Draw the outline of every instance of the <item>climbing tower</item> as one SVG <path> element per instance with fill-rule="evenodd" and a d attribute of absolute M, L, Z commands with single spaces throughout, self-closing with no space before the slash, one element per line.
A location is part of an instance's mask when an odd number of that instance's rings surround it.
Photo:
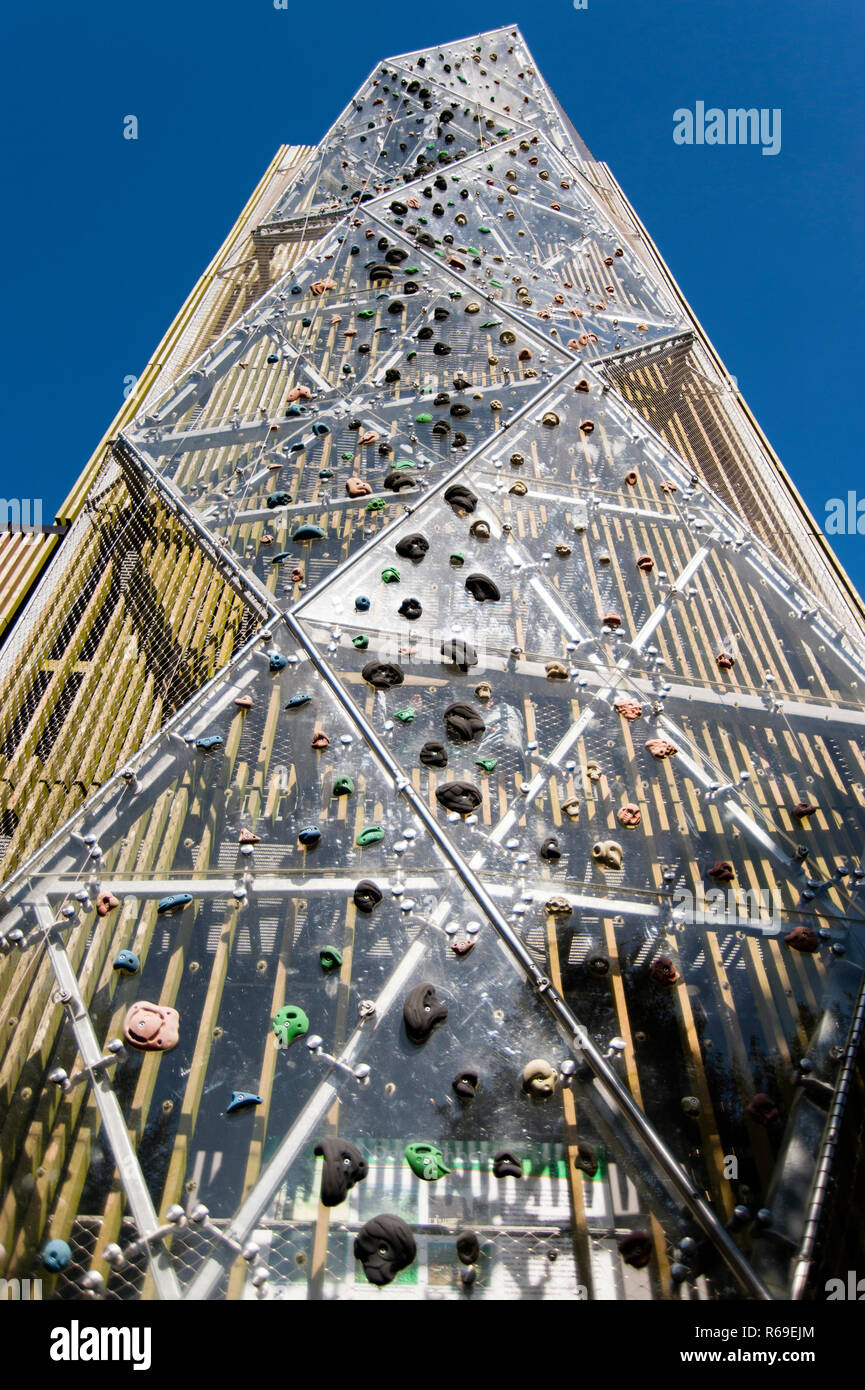
<path fill-rule="evenodd" d="M 509 28 L 380 63 L 315 150 L 281 149 L 42 543 L 4 594 L 0 679 L 0 1162 L 0 1274 L 39 1277 L 59 1299 L 762 1299 L 812 1296 L 836 1217 L 832 1194 L 859 1181 L 850 1104 L 864 1017 L 865 629 L 862 605 L 608 168 L 594 160 L 540 76 L 518 30 Z"/>

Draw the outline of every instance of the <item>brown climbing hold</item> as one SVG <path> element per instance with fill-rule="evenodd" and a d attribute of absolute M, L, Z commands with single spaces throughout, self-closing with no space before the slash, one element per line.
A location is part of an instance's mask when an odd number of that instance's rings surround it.
<path fill-rule="evenodd" d="M 470 526 L 470 535 L 478 539 L 489 539 L 491 533 L 489 525 L 485 520 L 477 520 Z"/>
<path fill-rule="evenodd" d="M 632 699 L 622 699 L 614 702 L 613 708 L 618 712 L 621 717 L 630 722 L 635 721 L 642 717 L 643 712 L 642 705 L 638 702 Z"/>
<path fill-rule="evenodd" d="M 245 711 L 253 707 L 253 699 L 248 695 L 244 695 L 239 697 L 234 701 L 235 707 L 243 711 Z"/>
<path fill-rule="evenodd" d="M 370 484 L 356 476 L 352 476 L 347 479 L 345 484 L 346 492 L 349 497 L 360 497 L 368 495 L 372 493 L 372 488 Z"/>
<path fill-rule="evenodd" d="M 328 747 L 330 743 L 329 737 L 322 731 L 318 731 L 314 735 L 310 745 L 313 749 L 322 750 Z"/>
<path fill-rule="evenodd" d="M 797 926 L 783 938 L 785 943 L 793 949 L 803 953 L 816 953 L 819 949 L 819 940 L 816 933 L 810 926 Z"/>
<path fill-rule="evenodd" d="M 625 476 L 624 482 L 629 486 L 635 486 L 638 480 L 638 476 L 636 470 L 630 470 Z"/>
<path fill-rule="evenodd" d="M 727 861 L 716 861 L 714 865 L 707 869 L 706 876 L 717 882 L 729 882 L 733 880 L 735 876 L 735 871 L 733 865 Z"/>
<path fill-rule="evenodd" d="M 319 279 L 311 284 L 310 289 L 312 294 L 316 296 L 320 296 L 328 290 L 335 288 L 335 282 L 330 279 Z"/>
<path fill-rule="evenodd" d="M 299 568 L 292 568 L 290 575 L 291 582 L 295 584 L 302 583 L 304 580 L 304 571 Z"/>
<path fill-rule="evenodd" d="M 570 797 L 561 804 L 561 810 L 571 819 L 578 819 L 580 811 L 580 803 L 579 799 L 575 797 Z"/>
<path fill-rule="evenodd" d="M 242 845 L 245 844 L 257 844 L 261 842 L 261 838 L 251 830 L 245 828 L 240 831 L 238 838 L 238 843 Z"/>
<path fill-rule="evenodd" d="M 602 624 L 614 629 L 618 628 L 621 624 L 622 619 L 618 614 L 610 613 L 603 616 L 602 620 Z"/>
<path fill-rule="evenodd" d="M 662 491 L 666 493 L 672 494 L 678 491 L 677 485 L 669 480 L 663 480 L 660 485 Z"/>
<path fill-rule="evenodd" d="M 562 663 L 558 661 L 552 661 L 547 663 L 545 668 L 546 678 L 550 680 L 567 680 L 569 676 L 568 668 Z"/>
<path fill-rule="evenodd" d="M 651 1237 L 645 1231 L 634 1231 L 618 1240 L 618 1250 L 624 1262 L 633 1268 L 642 1269 L 648 1265 L 651 1259 L 653 1248 Z"/>
<path fill-rule="evenodd" d="M 654 560 L 649 554 L 644 554 L 638 557 L 636 564 L 638 569 L 643 572 L 648 573 L 652 571 L 654 567 Z"/>
<path fill-rule="evenodd" d="M 811 804 L 805 801 L 799 801 L 791 809 L 790 813 L 792 817 L 799 820 L 803 820 L 813 814 L 820 808 L 815 804 Z"/>
<path fill-rule="evenodd" d="M 548 915 L 556 917 L 567 917 L 571 915 L 573 910 L 570 903 L 566 898 L 559 896 L 552 896 L 545 904 L 545 911 Z"/>
<path fill-rule="evenodd" d="M 723 650 L 716 655 L 716 663 L 719 668 L 723 670 L 732 670 L 735 664 L 735 657 L 729 652 Z"/>
<path fill-rule="evenodd" d="M 594 422 L 590 420 L 585 420 L 580 423 L 579 429 L 582 434 L 589 435 L 595 430 Z"/>
<path fill-rule="evenodd" d="M 667 986 L 674 985 L 679 977 L 672 959 L 666 956 L 658 956 L 651 963 L 649 970 L 650 977 L 655 983 Z"/>
<path fill-rule="evenodd" d="M 619 823 L 623 826 L 629 828 L 633 828 L 639 825 L 641 821 L 641 811 L 636 805 L 629 803 L 619 809 L 617 816 Z"/>
<path fill-rule="evenodd" d="M 303 385 L 297 385 L 290 390 L 286 398 L 290 404 L 299 400 L 309 400 L 311 397 L 311 389 Z"/>
<path fill-rule="evenodd" d="M 589 383 L 585 378 L 581 378 L 576 384 L 574 390 L 582 392 L 590 392 L 590 387 Z"/>
<path fill-rule="evenodd" d="M 623 850 L 619 843 L 612 840 L 596 841 L 592 848 L 592 857 L 595 862 L 605 867 L 618 871 L 622 868 Z"/>
<path fill-rule="evenodd" d="M 104 891 L 98 895 L 96 902 L 96 909 L 98 917 L 104 917 L 111 911 L 120 906 L 120 900 L 113 894 L 109 891 Z"/>
<path fill-rule="evenodd" d="M 133 1048 L 143 1051 L 166 1051 L 175 1047 L 179 1039 L 179 1014 L 175 1009 L 150 1003 L 146 1001 L 137 1001 L 127 1012 L 123 1027 L 124 1040 Z"/>
<path fill-rule="evenodd" d="M 560 422 L 558 414 L 551 411 L 544 412 L 542 419 L 542 424 L 548 428 L 553 428 L 558 426 Z"/>
<path fill-rule="evenodd" d="M 678 750 L 669 740 L 663 739 L 652 739 L 647 741 L 645 746 L 652 756 L 658 760 L 663 760 L 676 754 Z"/>

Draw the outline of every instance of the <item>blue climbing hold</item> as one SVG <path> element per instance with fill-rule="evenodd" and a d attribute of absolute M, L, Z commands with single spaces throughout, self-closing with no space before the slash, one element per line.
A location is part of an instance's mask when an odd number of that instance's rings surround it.
<path fill-rule="evenodd" d="M 287 657 L 281 653 L 277 652 L 268 653 L 269 668 L 271 672 L 278 672 L 285 668 L 287 664 Z"/>
<path fill-rule="evenodd" d="M 72 1258 L 72 1252 L 70 1247 L 65 1241 L 58 1239 L 48 1241 L 41 1251 L 41 1258 L 44 1268 L 50 1272 L 55 1273 L 60 1272 L 68 1266 Z"/>
<path fill-rule="evenodd" d="M 317 540 L 325 537 L 325 531 L 320 527 L 310 524 L 305 524 L 295 529 L 291 536 L 292 542 L 300 542 Z"/>
<path fill-rule="evenodd" d="M 330 428 L 322 422 L 315 422 L 312 427 L 312 433 L 319 438 L 330 434 Z"/>
<path fill-rule="evenodd" d="M 273 509 L 288 505 L 292 502 L 292 497 L 290 493 L 286 491 L 278 491 L 268 497 L 266 504 L 269 509 Z"/>
<path fill-rule="evenodd" d="M 280 564 L 291 557 L 291 552 L 288 551 L 284 552 L 279 552 L 271 557 L 271 564 L 276 565 Z"/>
<path fill-rule="evenodd" d="M 185 892 L 172 894 L 160 899 L 157 905 L 157 915 L 166 916 L 176 915 L 192 903 L 193 899 L 191 894 Z"/>
<path fill-rule="evenodd" d="M 299 694 L 291 697 L 285 706 L 285 709 L 293 709 L 302 707 L 309 703 L 312 697 L 307 694 Z"/>
<path fill-rule="evenodd" d="M 195 740 L 195 747 L 201 751 L 207 753 L 212 752 L 223 745 L 223 740 L 221 736 L 217 735 L 209 735 L 200 737 Z"/>
<path fill-rule="evenodd" d="M 321 832 L 318 827 L 311 825 L 302 828 L 298 834 L 298 839 L 301 844 L 305 846 L 312 846 L 318 843 L 321 838 Z"/>
<path fill-rule="evenodd" d="M 248 1108 L 263 1103 L 261 1096 L 251 1093 L 239 1091 L 233 1091 L 225 1113 L 229 1115 L 239 1110 Z"/>
<path fill-rule="evenodd" d="M 369 610 L 371 605 L 369 598 L 363 595 L 361 595 L 355 598 L 355 609 L 361 612 L 365 612 Z"/>
<path fill-rule="evenodd" d="M 137 973 L 140 967 L 140 963 L 139 956 L 131 950 L 124 949 L 119 951 L 113 962 L 113 969 L 122 973 L 131 975 Z"/>
<path fill-rule="evenodd" d="M 279 362 L 279 358 L 277 353 L 270 353 L 266 359 L 268 364 L 275 364 Z"/>

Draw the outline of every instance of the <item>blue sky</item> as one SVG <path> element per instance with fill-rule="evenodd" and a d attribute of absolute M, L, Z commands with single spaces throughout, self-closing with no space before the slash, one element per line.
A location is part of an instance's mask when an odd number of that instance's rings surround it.
<path fill-rule="evenodd" d="M 481 0 L 464 10 L 370 0 L 364 5 L 299 5 L 276 11 L 272 0 L 149 0 L 145 7 L 90 0 L 86 8 L 50 1 L 5 15 L 6 70 L 2 93 L 5 299 L 8 317 L 1 343 L 6 432 L 1 491 L 42 497 L 45 518 L 58 506 L 122 401 L 124 378 L 140 371 L 197 277 L 219 246 L 279 143 L 315 143 L 379 57 L 518 22 L 540 68 L 595 156 L 609 163 L 821 525 L 829 497 L 865 491 L 862 463 L 863 185 L 865 11 L 860 0 L 592 0 L 579 12 L 570 0 Z M 673 143 L 673 111 L 700 101 L 708 106 L 781 108 L 783 145 L 777 157 L 764 157 L 758 147 L 682 146 Z M 865 589 L 865 536 L 832 538 L 859 590 Z M 138 116 L 139 140 L 123 140 L 123 116 Z"/>

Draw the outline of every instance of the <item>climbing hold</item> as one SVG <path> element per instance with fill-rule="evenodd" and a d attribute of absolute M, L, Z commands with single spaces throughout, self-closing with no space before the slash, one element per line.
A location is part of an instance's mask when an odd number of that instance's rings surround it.
<path fill-rule="evenodd" d="M 477 698 L 483 701 L 489 701 L 492 696 L 492 689 L 488 682 L 481 682 L 474 688 L 474 692 Z"/>
<path fill-rule="evenodd" d="M 549 411 L 544 413 L 542 420 L 542 424 L 548 428 L 553 428 L 559 425 L 560 421 L 557 413 Z"/>
<path fill-rule="evenodd" d="M 635 486 L 638 480 L 638 475 L 636 470 L 630 470 L 625 476 L 625 484 L 632 487 Z"/>
<path fill-rule="evenodd" d="M 263 1103 L 263 1098 L 257 1094 L 239 1091 L 233 1091 L 225 1113 L 229 1115 L 237 1111 L 255 1106 Z"/>
<path fill-rule="evenodd" d="M 502 1150 L 494 1155 L 492 1162 L 492 1171 L 495 1177 L 501 1179 L 508 1177 L 522 1178 L 523 1174 L 522 1163 L 511 1151 Z"/>
<path fill-rule="evenodd" d="M 317 731 L 314 735 L 310 745 L 314 749 L 320 751 L 330 746 L 330 740 L 327 734 L 323 731 Z"/>
<path fill-rule="evenodd" d="M 449 503 L 456 512 L 473 513 L 477 505 L 478 499 L 466 486 L 455 484 L 446 489 L 444 496 L 444 500 Z"/>
<path fill-rule="evenodd" d="M 352 638 L 352 645 L 358 650 L 366 650 L 369 645 L 369 637 L 363 634 L 358 634 Z"/>
<path fill-rule="evenodd" d="M 574 910 L 566 898 L 556 897 L 548 898 L 544 905 L 544 910 L 548 917 L 569 917 Z"/>
<path fill-rule="evenodd" d="M 600 865 L 615 870 L 620 870 L 622 866 L 623 850 L 620 844 L 612 840 L 596 841 L 591 850 L 593 860 Z"/>
<path fill-rule="evenodd" d="M 656 957 L 651 963 L 649 969 L 649 977 L 656 983 L 667 986 L 677 983 L 678 975 L 674 963 L 670 957 L 662 955 Z"/>
<path fill-rule="evenodd" d="M 96 900 L 96 909 L 98 917 L 105 917 L 111 911 L 120 906 L 120 900 L 113 894 L 109 891 L 104 891 L 99 894 Z"/>
<path fill-rule="evenodd" d="M 137 1001 L 127 1012 L 123 1027 L 124 1038 L 135 1049 L 145 1051 L 166 1051 L 175 1047 L 179 1039 L 179 1013 L 171 1007 L 157 1005 L 144 1001 Z"/>
<path fill-rule="evenodd" d="M 157 914 L 161 916 L 173 916 L 178 914 L 193 902 L 192 895 L 184 892 L 169 895 L 159 900 L 157 906 Z"/>
<path fill-rule="evenodd" d="M 320 1198 L 324 1207 L 333 1207 L 342 1203 L 347 1197 L 349 1190 L 368 1176 L 368 1164 L 358 1148 L 347 1140 L 337 1136 L 329 1136 L 317 1141 L 313 1151 L 315 1156 L 323 1158 Z"/>
<path fill-rule="evenodd" d="M 305 524 L 295 529 L 291 536 L 291 540 L 296 543 L 299 543 L 323 539 L 327 533 L 320 527 L 309 524 Z"/>
<path fill-rule="evenodd" d="M 293 499 L 289 492 L 280 491 L 272 494 L 266 500 L 267 507 L 271 509 L 289 505 Z"/>
<path fill-rule="evenodd" d="M 444 1163 L 441 1150 L 428 1142 L 421 1141 L 408 1144 L 405 1149 L 405 1156 L 410 1168 L 420 1178 L 425 1181 L 435 1181 L 451 1171 Z"/>
<path fill-rule="evenodd" d="M 59 1273 L 67 1267 L 72 1259 L 72 1251 L 68 1243 L 60 1239 L 54 1239 L 47 1242 L 40 1252 L 40 1256 L 43 1267 L 50 1273 Z"/>
<path fill-rule="evenodd" d="M 766 1093 L 756 1093 L 746 1108 L 746 1114 L 750 1119 L 764 1127 L 770 1127 L 780 1118 L 780 1112 L 775 1102 Z"/>
<path fill-rule="evenodd" d="M 555 836 L 551 836 L 543 841 L 539 849 L 539 857 L 548 861 L 555 861 L 561 859 L 561 851 L 558 840 Z"/>
<path fill-rule="evenodd" d="M 447 766 L 448 758 L 446 750 L 442 744 L 435 742 L 425 742 L 418 755 L 420 762 L 426 766 L 443 768 Z"/>
<path fill-rule="evenodd" d="M 410 1229 L 400 1217 L 392 1215 L 379 1215 L 366 1223 L 357 1234 L 354 1244 L 354 1256 L 362 1265 L 368 1281 L 377 1286 L 390 1284 L 400 1271 L 412 1264 L 416 1256 L 416 1244 Z"/>
<path fill-rule="evenodd" d="M 396 493 L 416 486 L 417 480 L 414 474 L 402 469 L 398 468 L 390 471 L 384 478 L 383 487 Z"/>
<path fill-rule="evenodd" d="M 335 947 L 326 945 L 320 948 L 319 953 L 319 960 L 322 967 L 327 973 L 340 968 L 343 960 L 341 952 Z"/>
<path fill-rule="evenodd" d="M 476 1097 L 480 1083 L 479 1074 L 472 1068 L 467 1068 L 460 1071 L 452 1082 L 452 1088 L 458 1097 L 464 1100 L 471 1100 Z"/>
<path fill-rule="evenodd" d="M 809 803 L 805 801 L 801 801 L 791 808 L 790 813 L 793 818 L 799 820 L 805 819 L 813 814 L 819 809 L 817 805 Z"/>
<path fill-rule="evenodd" d="M 364 595 L 358 595 L 355 599 L 355 610 L 361 612 L 369 611 L 371 604 L 370 599 Z"/>
<path fill-rule="evenodd" d="M 399 571 L 392 567 L 388 567 L 382 571 L 381 579 L 384 583 L 388 584 L 400 582 L 400 576 Z"/>
<path fill-rule="evenodd" d="M 663 760 L 676 754 L 678 750 L 669 740 L 661 739 L 653 739 L 647 741 L 645 746 L 654 758 L 658 760 Z"/>
<path fill-rule="evenodd" d="M 680 1104 L 683 1113 L 694 1118 L 700 1117 L 702 1110 L 702 1106 L 698 1097 L 690 1095 L 682 1097 Z"/>
<path fill-rule="evenodd" d="M 569 672 L 567 666 L 558 661 L 551 661 L 546 664 L 545 670 L 547 679 L 554 680 L 565 680 L 569 678 Z"/>
<path fill-rule="evenodd" d="M 571 819 L 578 819 L 580 812 L 580 800 L 576 797 L 570 797 L 561 803 L 561 810 Z"/>
<path fill-rule="evenodd" d="M 586 766 L 586 775 L 589 781 L 594 782 L 599 781 L 602 775 L 602 771 L 599 763 L 595 761 L 589 761 Z"/>
<path fill-rule="evenodd" d="M 587 436 L 593 432 L 595 427 L 593 421 L 589 420 L 583 420 L 579 426 L 580 432 Z"/>
<path fill-rule="evenodd" d="M 422 560 L 428 551 L 429 543 L 423 535 L 413 533 L 400 540 L 396 545 L 395 550 L 400 557 L 409 559 L 415 562 Z"/>
<path fill-rule="evenodd" d="M 642 704 L 635 700 L 631 699 L 622 699 L 614 702 L 613 708 L 627 721 L 632 722 L 642 717 L 643 711 Z"/>
<path fill-rule="evenodd" d="M 470 1230 L 462 1230 L 457 1233 L 455 1244 L 459 1260 L 463 1265 L 472 1266 L 476 1264 L 480 1256 L 480 1245 L 477 1233 Z"/>
<path fill-rule="evenodd" d="M 633 828 L 639 825 L 641 821 L 641 812 L 639 807 L 629 803 L 620 808 L 617 814 L 617 819 L 622 826 L 629 828 Z"/>
<path fill-rule="evenodd" d="M 716 861 L 711 867 L 706 870 L 706 876 L 717 882 L 729 882 L 733 880 L 735 876 L 735 871 L 733 865 L 727 861 Z"/>
<path fill-rule="evenodd" d="M 793 928 L 784 938 L 785 943 L 793 949 L 802 953 L 813 953 L 819 951 L 819 939 L 811 927 L 801 925 Z"/>
<path fill-rule="evenodd" d="M 596 1149 L 586 1141 L 579 1143 L 576 1155 L 574 1157 L 574 1166 L 579 1169 L 589 1177 L 593 1177 L 597 1172 L 599 1165 L 599 1159 Z"/>
<path fill-rule="evenodd" d="M 321 838 L 321 831 L 316 825 L 310 825 L 300 829 L 297 837 L 300 844 L 306 847 L 311 847 L 317 844 Z"/>
<path fill-rule="evenodd" d="M 475 573 L 469 575 L 465 582 L 465 588 L 477 602 L 493 601 L 498 602 L 501 598 L 500 592 L 493 580 L 481 574 Z"/>
<path fill-rule="evenodd" d="M 394 717 L 404 724 L 408 724 L 414 721 L 416 714 L 414 709 L 408 707 L 394 712 Z"/>
<path fill-rule="evenodd" d="M 522 1088 L 529 1094 L 538 1098 L 547 1098 L 553 1095 L 556 1086 L 557 1076 L 556 1068 L 544 1058 L 533 1059 L 526 1064 L 522 1073 Z"/>
<path fill-rule="evenodd" d="M 653 1250 L 652 1240 L 645 1231 L 633 1231 L 619 1239 L 617 1243 L 619 1252 L 624 1262 L 630 1266 L 637 1269 L 645 1268 L 650 1262 Z"/>
<path fill-rule="evenodd" d="M 555 545 L 555 553 L 561 558 L 568 558 L 572 553 L 572 548 L 568 543 L 560 542 Z"/>
<path fill-rule="evenodd" d="M 333 787 L 333 796 L 337 796 L 352 795 L 355 789 L 353 781 L 348 775 L 340 775 L 334 780 Z"/>
<path fill-rule="evenodd" d="M 368 878 L 362 878 L 355 888 L 354 893 L 354 904 L 359 912 L 369 913 L 374 911 L 382 899 L 382 892 L 378 885 Z"/>
<path fill-rule="evenodd" d="M 649 554 L 642 554 L 636 561 L 637 568 L 643 572 L 647 573 L 652 571 L 654 567 L 654 560 Z"/>
<path fill-rule="evenodd" d="M 589 382 L 586 379 L 582 378 L 576 383 L 574 390 L 582 392 L 589 392 L 590 388 Z"/>
<path fill-rule="evenodd" d="M 287 657 L 281 653 L 275 652 L 267 653 L 268 657 L 269 669 L 273 674 L 285 668 L 287 664 Z M 200 740 L 196 746 L 201 746 Z M 221 738 L 218 743 L 222 743 Z"/>
<path fill-rule="evenodd" d="M 404 673 L 398 664 L 374 661 L 366 664 L 361 671 L 362 678 L 376 689 L 389 690 L 402 684 L 404 680 Z"/>
<path fill-rule="evenodd" d="M 221 736 L 217 735 L 206 735 L 195 739 L 194 744 L 195 747 L 206 754 L 210 754 L 223 745 L 223 740 Z M 272 665 L 270 669 L 274 669 Z M 271 654 L 271 660 L 273 659 Z"/>
<path fill-rule="evenodd" d="M 723 670 L 732 670 L 735 664 L 735 657 L 730 653 L 723 650 L 716 655 L 716 663 L 719 668 Z"/>
<path fill-rule="evenodd" d="M 483 734 L 486 726 L 479 713 L 470 705 L 464 702 L 456 702 L 448 707 L 444 712 L 443 718 L 448 735 L 455 741 L 468 742 L 478 735 Z"/>
<path fill-rule="evenodd" d="M 415 987 L 407 996 L 404 1003 L 403 1015 L 407 1035 L 413 1043 L 420 1044 L 427 1040 L 434 1028 L 448 1018 L 448 1009 L 445 1003 L 437 998 L 435 986 L 426 982 Z"/>
<path fill-rule="evenodd" d="M 310 695 L 301 693 L 291 697 L 284 707 L 286 710 L 299 708 L 304 706 L 312 700 Z"/>
<path fill-rule="evenodd" d="M 113 969 L 124 974 L 131 975 L 137 973 L 140 967 L 140 963 L 139 956 L 134 952 L 127 949 L 119 951 L 113 962 Z"/>
<path fill-rule="evenodd" d="M 513 483 L 509 489 L 509 494 L 516 496 L 523 496 L 527 495 L 528 489 L 526 483 L 519 479 Z"/>
<path fill-rule="evenodd" d="M 253 707 L 253 703 L 252 698 L 248 695 L 244 695 L 237 698 L 234 702 L 235 707 L 240 709 L 243 714 L 249 709 Z"/>
<path fill-rule="evenodd" d="M 277 1012 L 272 1021 L 273 1030 L 278 1046 L 281 1050 L 287 1049 L 296 1039 L 308 1033 L 309 1023 L 307 1015 L 299 1006 L 291 1005 L 284 1005 Z"/>
<path fill-rule="evenodd" d="M 452 567 L 461 567 L 464 563 L 465 558 L 463 552 L 452 552 L 449 558 L 449 562 Z"/>
<path fill-rule="evenodd" d="M 364 828 L 358 835 L 355 841 L 356 846 L 362 847 L 379 842 L 384 839 L 384 831 L 379 825 L 373 825 Z"/>
<path fill-rule="evenodd" d="M 620 626 L 622 620 L 619 614 L 609 613 L 603 616 L 601 620 L 603 625 L 615 630 Z"/>
<path fill-rule="evenodd" d="M 470 528 L 470 535 L 478 539 L 488 539 L 490 536 L 490 525 L 484 520 L 481 519 L 474 522 Z"/>
<path fill-rule="evenodd" d="M 346 492 L 349 497 L 360 497 L 368 495 L 372 493 L 372 486 L 368 483 L 356 476 L 352 476 L 347 479 L 345 484 Z"/>
<path fill-rule="evenodd" d="M 610 971 L 610 962 L 608 958 L 601 953 L 594 953 L 586 958 L 586 967 L 593 976 L 600 978 L 607 976 Z"/>
<path fill-rule="evenodd" d="M 471 784 L 466 782 L 459 781 L 444 784 L 436 789 L 436 800 L 449 811 L 455 811 L 462 815 L 467 815 L 474 811 L 482 802 L 482 794 Z"/>
<path fill-rule="evenodd" d="M 253 845 L 261 842 L 261 838 L 251 830 L 245 828 L 240 831 L 238 838 L 238 843 L 241 844 Z"/>
<path fill-rule="evenodd" d="M 473 666 L 479 664 L 476 649 L 461 639 L 452 638 L 443 642 L 440 648 L 442 663 L 454 665 L 464 672 Z"/>
<path fill-rule="evenodd" d="M 405 598 L 398 609 L 398 614 L 410 621 L 418 620 L 422 615 L 422 606 L 418 600 L 414 598 Z"/>

